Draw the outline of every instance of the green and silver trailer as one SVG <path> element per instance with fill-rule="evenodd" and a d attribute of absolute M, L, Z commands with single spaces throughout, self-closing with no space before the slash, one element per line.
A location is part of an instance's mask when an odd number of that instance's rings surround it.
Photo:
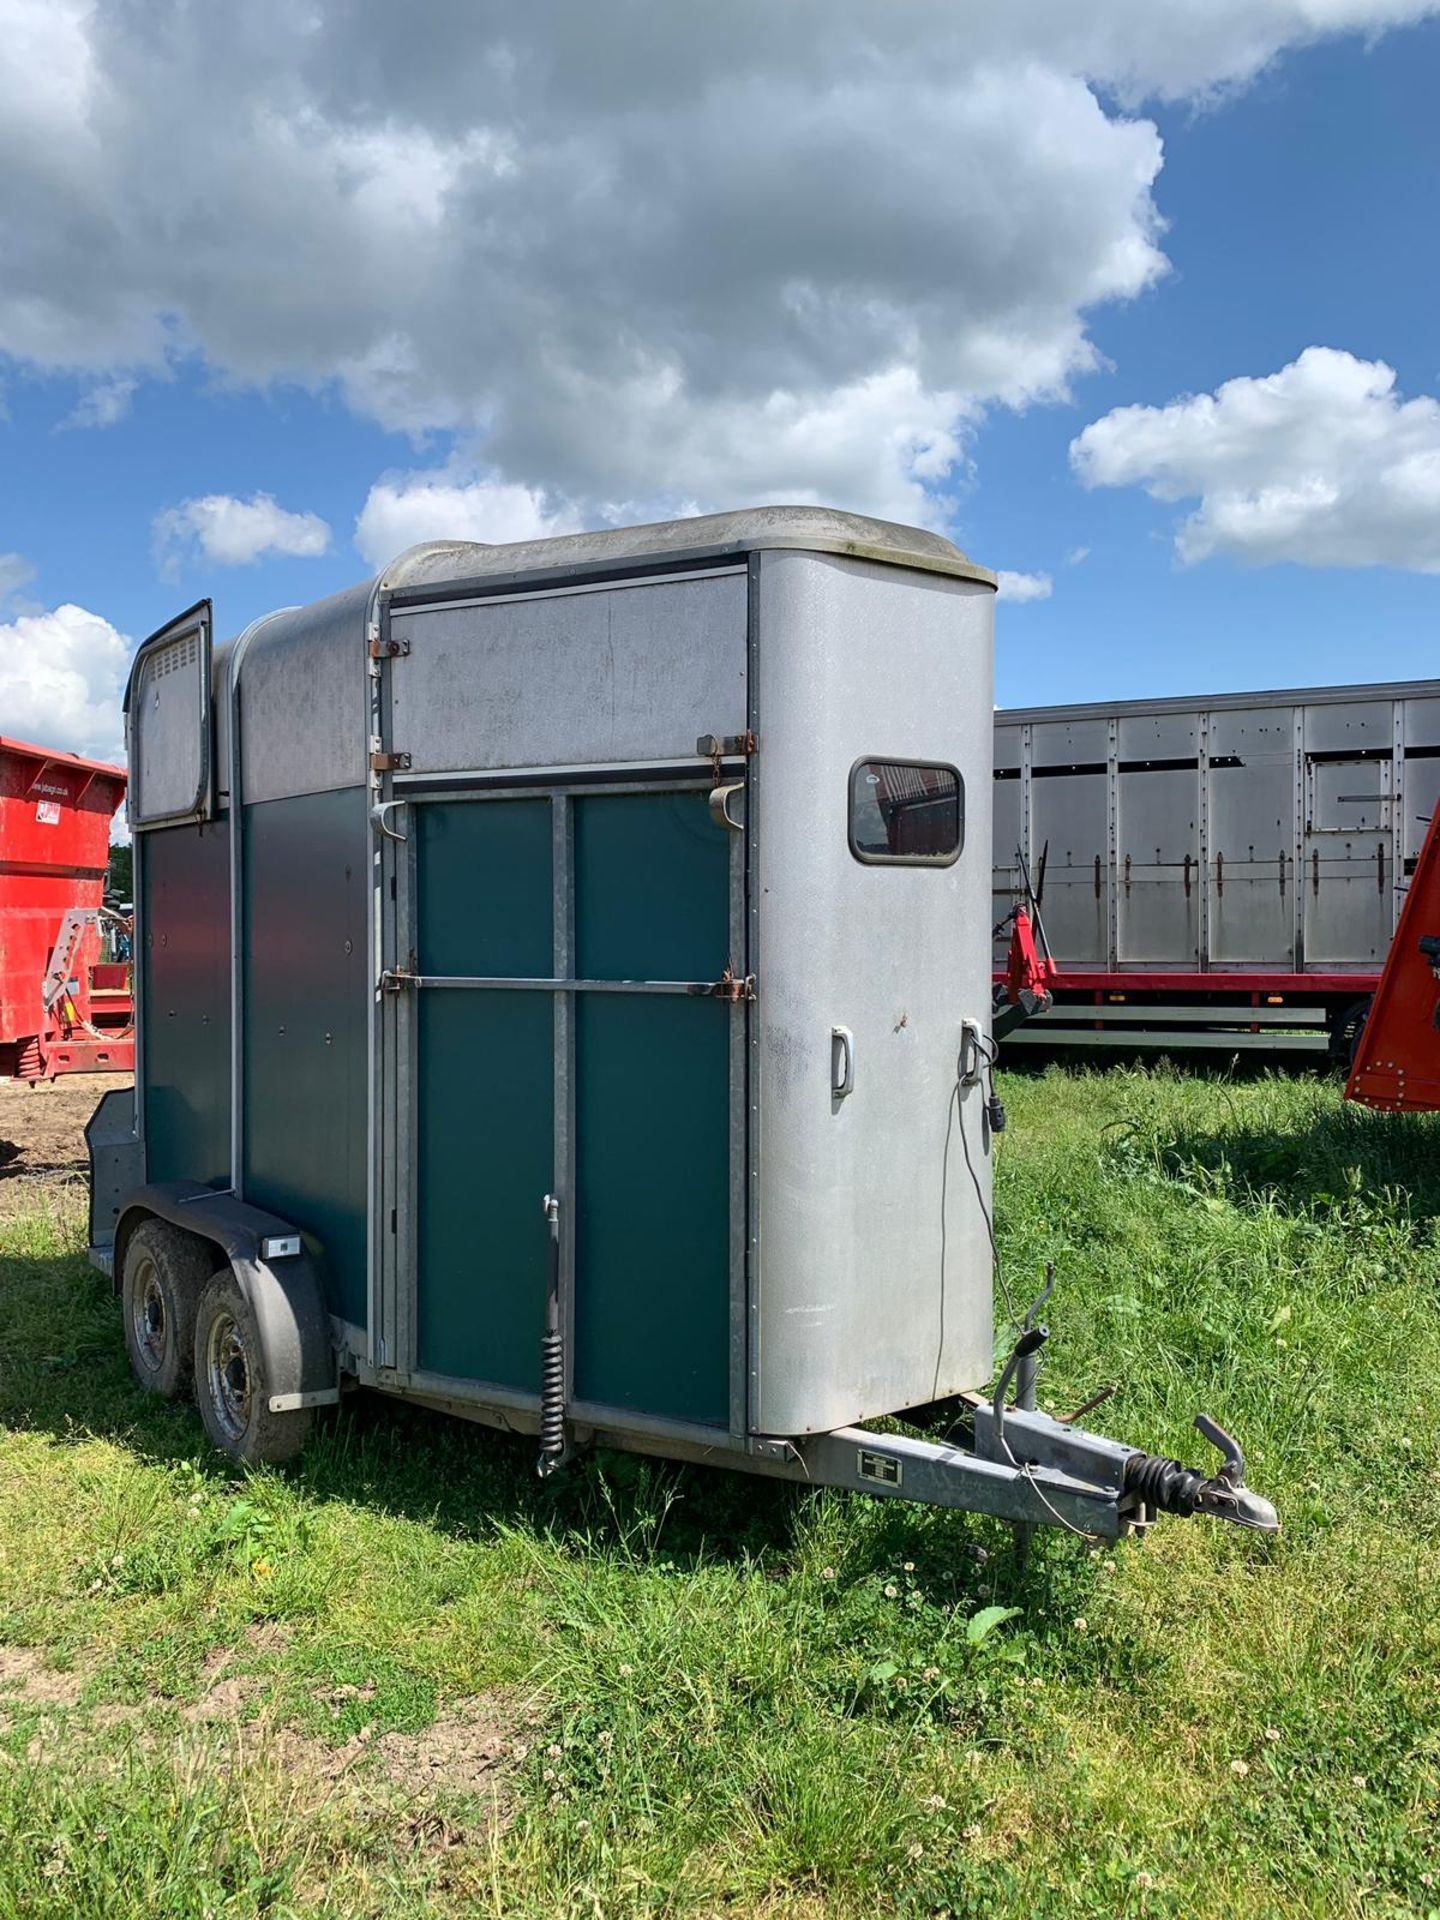
<path fill-rule="evenodd" d="M 138 648 L 126 698 L 136 896 L 136 1089 L 107 1096 L 91 1124 L 93 1259 L 115 1280 L 135 1372 L 157 1392 L 193 1392 L 213 1440 L 242 1462 L 293 1456 L 321 1410 L 354 1383 L 537 1438 L 542 1472 L 592 1442 L 1116 1537 L 1160 1510 L 1206 1511 L 1270 1529 L 1274 1510 L 1245 1489 L 1238 1449 L 1209 1478 L 1035 1410 L 1036 1327 L 1019 1337 L 993 1398 L 991 1176 L 990 891 L 993 577 L 937 535 L 817 508 L 769 508 L 512 545 L 437 542 L 410 549 L 371 581 L 213 644 L 210 602 L 192 608 Z"/>

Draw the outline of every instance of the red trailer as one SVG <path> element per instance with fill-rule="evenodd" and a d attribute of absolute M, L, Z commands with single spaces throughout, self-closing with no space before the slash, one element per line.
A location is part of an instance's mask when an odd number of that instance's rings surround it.
<path fill-rule="evenodd" d="M 73 1071 L 131 1071 L 134 1063 L 132 1006 L 126 965 L 102 960 L 99 927 L 108 862 L 111 821 L 126 792 L 124 769 L 0 736 L 0 1075 L 34 1081 Z"/>

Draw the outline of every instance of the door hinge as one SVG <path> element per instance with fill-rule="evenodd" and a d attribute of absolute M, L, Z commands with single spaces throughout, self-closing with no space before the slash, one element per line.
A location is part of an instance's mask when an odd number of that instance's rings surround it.
<path fill-rule="evenodd" d="M 371 773 L 388 773 L 409 770 L 411 765 L 411 755 L 407 752 L 394 752 L 372 751 L 369 762 Z"/>
<path fill-rule="evenodd" d="M 697 985 L 690 990 L 699 996 L 712 997 L 727 1003 L 752 1002 L 756 999 L 756 984 L 755 975 L 737 976 L 728 964 L 719 981 Z"/>
<path fill-rule="evenodd" d="M 371 637 L 368 646 L 368 653 L 371 660 L 391 659 L 408 656 L 410 652 L 410 643 L 408 639 L 380 638 Z"/>

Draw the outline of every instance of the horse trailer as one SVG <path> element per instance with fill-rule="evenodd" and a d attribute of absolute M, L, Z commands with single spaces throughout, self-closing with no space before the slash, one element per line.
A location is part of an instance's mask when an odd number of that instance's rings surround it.
<path fill-rule="evenodd" d="M 134 1371 L 160 1393 L 194 1392 L 212 1439 L 241 1461 L 289 1458 L 322 1408 L 355 1383 L 537 1438 L 542 1473 L 590 1442 L 1117 1536 L 1161 1511 L 1204 1512 L 1272 1531 L 1274 1509 L 1244 1487 L 1239 1449 L 1205 1420 L 1225 1459 L 1209 1477 L 1036 1411 L 1032 1379 L 1043 1328 L 1018 1326 L 993 1399 L 979 1393 L 993 1373 L 988 905 L 993 577 L 938 536 L 814 508 L 772 508 L 509 546 L 434 543 L 409 550 L 373 580 L 308 608 L 275 613 L 217 648 L 206 601 L 139 648 L 128 692 L 140 1059 L 134 1096 L 109 1095 L 92 1121 L 92 1252 L 118 1286 Z M 945 1442 L 863 1424 L 896 1415 L 944 1421 Z"/>
<path fill-rule="evenodd" d="M 1440 794 L 1440 680 L 997 711 L 995 718 L 994 883 L 998 913 L 1032 887 L 1057 970 L 1051 1010 L 1016 1032 L 1015 1042 L 1091 1047 L 1260 1048 L 1350 1058 L 1389 949 L 1407 884 Z"/>

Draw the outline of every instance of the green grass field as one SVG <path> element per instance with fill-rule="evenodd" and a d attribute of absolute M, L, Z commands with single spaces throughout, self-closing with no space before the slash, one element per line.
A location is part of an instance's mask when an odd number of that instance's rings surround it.
<path fill-rule="evenodd" d="M 532 1476 L 533 1445 L 381 1403 L 352 1402 L 295 1470 L 238 1480 L 184 1408 L 151 1403 L 129 1384 L 114 1297 L 85 1264 L 76 1198 L 55 1195 L 0 1236 L 0 1920 L 256 1915 L 1291 1915 L 1440 1915 L 1440 1128 L 1343 1109 L 1331 1082 L 1055 1072 L 1006 1081 L 1012 1123 L 1000 1149 L 997 1220 L 1011 1288 L 1025 1294 L 1049 1258 L 1060 1272 L 1042 1399 L 1065 1411 L 1109 1381 L 1121 1389 L 1092 1423 L 1122 1439 L 1203 1461 L 1192 1414 L 1208 1409 L 1243 1438 L 1254 1484 L 1282 1508 L 1279 1542 L 1177 1519 L 1108 1555 L 1047 1532 L 1022 1571 L 1004 1529 L 976 1519 L 600 1455 L 543 1489 Z"/>

